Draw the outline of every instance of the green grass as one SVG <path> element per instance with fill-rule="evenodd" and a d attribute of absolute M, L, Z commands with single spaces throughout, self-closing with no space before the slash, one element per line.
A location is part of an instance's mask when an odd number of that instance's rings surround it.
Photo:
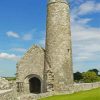
<path fill-rule="evenodd" d="M 13 81 L 16 80 L 16 77 L 5 77 L 5 79 L 9 81 Z"/>
<path fill-rule="evenodd" d="M 39 100 L 100 100 L 100 88 L 91 90 L 88 91 L 80 92 L 68 95 L 62 95 L 49 97 L 41 99 Z"/>

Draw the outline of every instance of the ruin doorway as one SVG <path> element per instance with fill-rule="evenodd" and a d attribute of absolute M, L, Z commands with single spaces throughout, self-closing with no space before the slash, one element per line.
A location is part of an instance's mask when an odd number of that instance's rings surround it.
<path fill-rule="evenodd" d="M 29 80 L 29 85 L 30 93 L 35 93 L 36 94 L 41 93 L 41 83 L 40 79 L 39 79 L 35 77 L 31 78 Z"/>

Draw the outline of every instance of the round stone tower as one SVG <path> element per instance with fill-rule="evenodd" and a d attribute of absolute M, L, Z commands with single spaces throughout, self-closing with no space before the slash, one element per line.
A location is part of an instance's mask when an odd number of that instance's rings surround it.
<path fill-rule="evenodd" d="M 44 75 L 46 91 L 61 91 L 65 90 L 67 85 L 73 84 L 73 78 L 72 61 L 72 56 L 71 39 L 70 22 L 70 18 L 69 7 L 68 0 L 48 0 L 47 16 L 47 20 L 46 37 L 46 43 L 45 60 L 45 68 Z"/>

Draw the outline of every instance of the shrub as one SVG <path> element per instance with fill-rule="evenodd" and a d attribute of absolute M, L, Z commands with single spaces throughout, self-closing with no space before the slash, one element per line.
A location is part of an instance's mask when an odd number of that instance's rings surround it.
<path fill-rule="evenodd" d="M 82 81 L 86 83 L 89 83 L 96 82 L 100 81 L 100 77 L 95 74 L 97 73 L 93 72 L 87 71 L 89 72 L 83 72 L 82 74 L 83 78 Z"/>

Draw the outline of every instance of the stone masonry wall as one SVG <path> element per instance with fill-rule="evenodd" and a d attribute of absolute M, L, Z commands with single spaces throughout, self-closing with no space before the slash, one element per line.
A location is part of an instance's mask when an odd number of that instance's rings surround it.
<path fill-rule="evenodd" d="M 72 86 L 66 87 L 66 91 L 60 92 L 55 92 L 57 91 L 53 92 L 49 92 L 40 94 L 35 95 L 37 94 L 31 94 L 23 95 L 19 97 L 18 96 L 18 100 L 38 100 L 38 99 L 47 97 L 55 95 L 59 95 L 68 94 L 73 94 L 71 93 L 82 91 L 89 90 L 93 89 L 98 88 L 100 87 L 100 82 L 96 82 L 98 83 L 85 83 L 75 84 Z"/>
<path fill-rule="evenodd" d="M 4 78 L 0 77 L 0 90 L 10 89 L 10 86 L 9 81 Z"/>
<path fill-rule="evenodd" d="M 42 79 L 43 79 L 43 75 L 44 65 L 44 50 L 42 48 L 35 45 L 31 47 L 26 53 L 22 59 L 18 62 L 17 67 L 17 80 L 23 82 L 28 75 L 35 74 L 40 76 L 41 78 Z"/>
<path fill-rule="evenodd" d="M 72 86 L 66 87 L 66 91 L 60 92 L 55 92 L 57 91 L 53 92 L 50 92 L 38 94 L 24 94 L 20 96 L 17 96 L 15 92 L 16 91 L 11 90 L 13 89 L 8 90 L 4 90 L 0 91 L 0 100 L 37 100 L 41 98 L 44 98 L 50 96 L 56 95 L 71 94 L 75 92 L 83 91 L 88 90 L 94 89 L 95 88 L 99 88 L 100 86 L 100 82 L 96 82 L 98 83 L 85 83 L 75 84 Z"/>
<path fill-rule="evenodd" d="M 17 67 L 17 83 L 18 91 L 25 92 L 29 93 L 30 92 L 29 89 L 29 80 L 34 77 L 38 78 L 41 82 L 41 92 L 43 92 L 43 79 L 44 65 L 44 49 L 38 46 L 35 45 L 31 47 L 26 53 L 22 59 L 18 62 Z"/>
<path fill-rule="evenodd" d="M 69 5 L 63 1 L 66 1 L 64 0 L 50 0 L 50 2 L 48 4 L 47 17 L 47 21 L 46 42 L 45 63 L 45 69 L 46 69 L 45 73 L 47 73 L 46 78 L 47 87 L 47 91 L 53 91 L 51 90 L 62 91 L 64 89 L 66 84 L 73 84 L 73 80 L 72 61 L 71 38 L 70 26 Z M 63 88 L 60 87 L 64 86 L 63 87 Z"/>
<path fill-rule="evenodd" d="M 11 89 L 9 90 L 4 90 L 0 91 L 0 100 L 17 100 L 17 98 L 15 92 Z"/>
<path fill-rule="evenodd" d="M 87 90 L 91 90 L 91 89 L 100 87 L 100 82 L 96 82 L 98 83 L 86 83 L 74 84 L 74 92 L 82 91 Z"/>

